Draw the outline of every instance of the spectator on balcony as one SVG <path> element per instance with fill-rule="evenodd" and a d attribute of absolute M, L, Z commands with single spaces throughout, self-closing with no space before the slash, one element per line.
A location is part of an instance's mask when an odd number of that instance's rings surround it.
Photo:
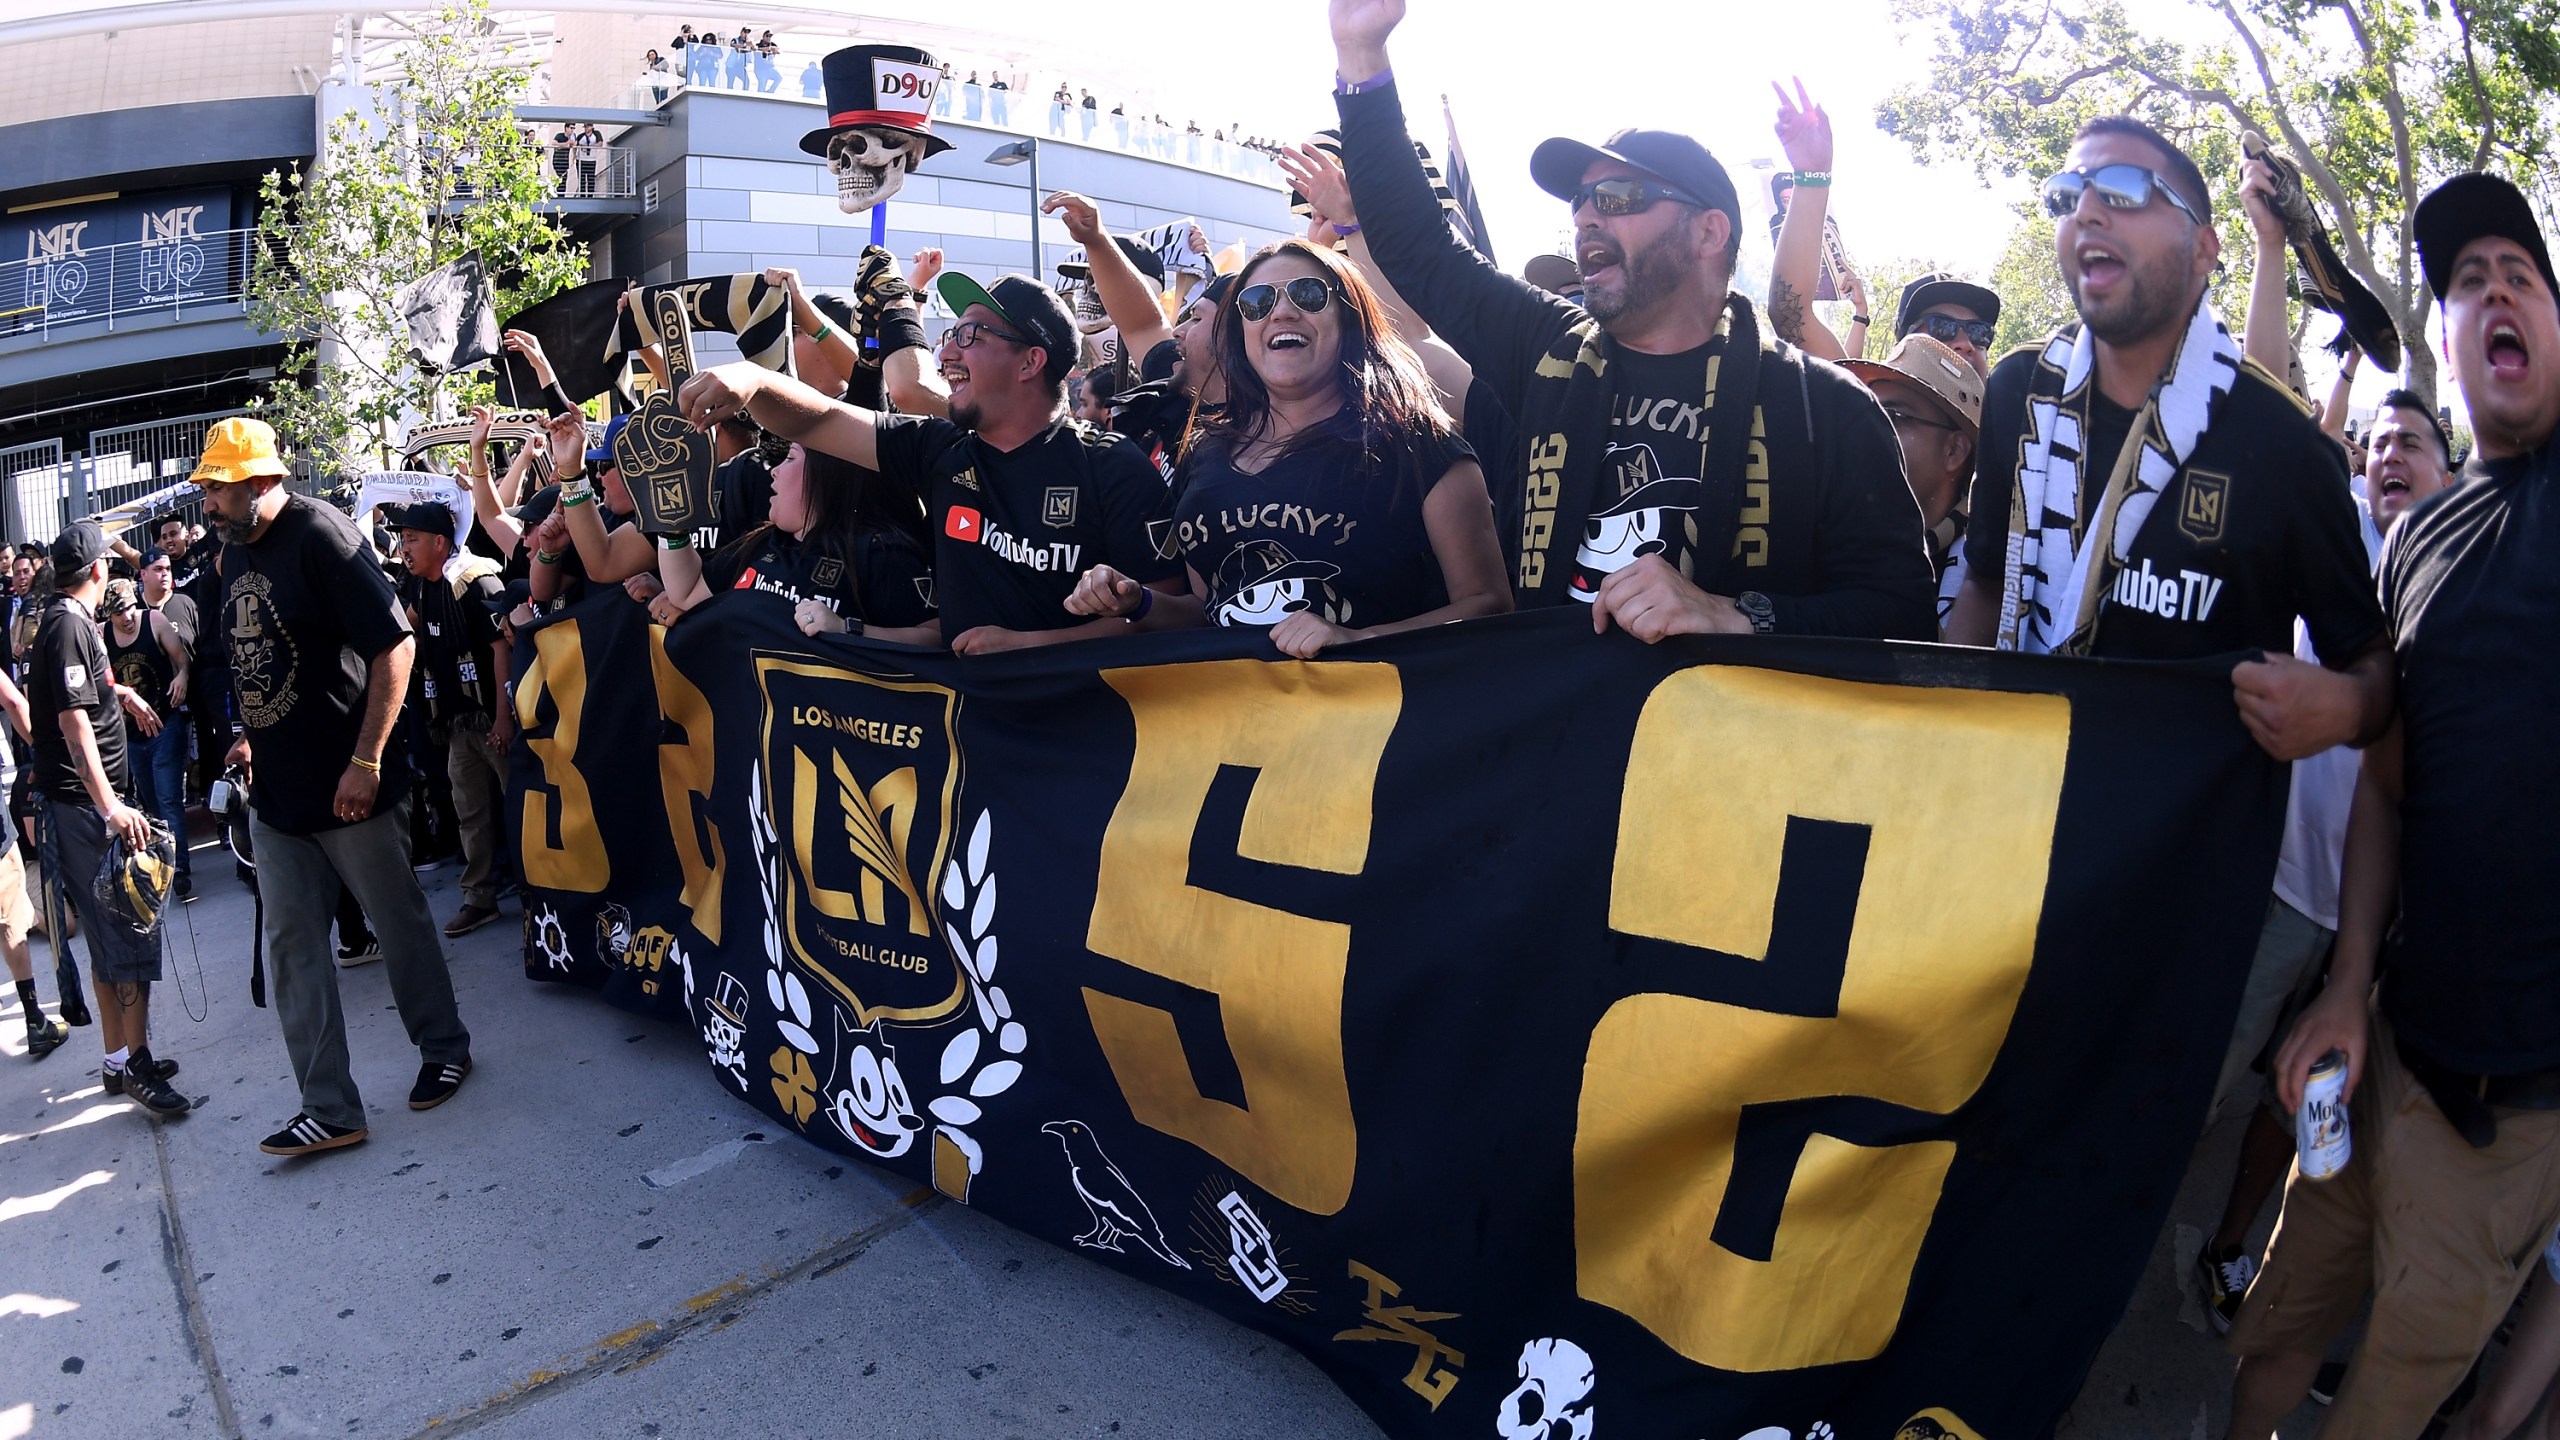
<path fill-rule="evenodd" d="M 643 68 L 643 80 L 652 88 L 654 101 L 662 105 L 670 93 L 672 72 L 668 61 L 655 48 L 646 52 Z"/>
<path fill-rule="evenodd" d="M 954 83 L 950 66 L 946 63 L 940 65 L 940 80 L 936 87 L 934 114 L 946 118 L 952 113 Z"/>
<path fill-rule="evenodd" d="M 1110 113 L 1113 119 L 1117 145 L 1125 150 L 1129 143 L 1129 120 L 1125 111 L 1125 104 L 1116 102 Z"/>
<path fill-rule="evenodd" d="M 981 117 L 983 101 L 983 91 L 977 71 L 973 70 L 965 82 L 963 87 L 964 119 L 975 121 Z"/>
<path fill-rule="evenodd" d="M 698 33 L 687 30 L 686 49 L 686 73 L 689 84 L 706 88 L 718 84 L 722 50 L 715 26 L 707 23 Z"/>
<path fill-rule="evenodd" d="M 1008 102 L 1009 83 L 1000 75 L 995 75 L 989 84 L 990 96 L 990 120 L 997 126 L 1009 125 Z"/>
<path fill-rule="evenodd" d="M 749 76 L 751 60 L 755 49 L 755 43 L 747 26 L 742 25 L 737 35 L 729 41 L 725 77 L 725 88 L 743 90 L 752 88 Z"/>
<path fill-rule="evenodd" d="M 1081 126 L 1082 136 L 1087 142 L 1091 139 L 1099 117 L 1098 103 L 1089 90 L 1083 90 L 1078 106 L 1081 111 Z"/>
<path fill-rule="evenodd" d="M 598 172 L 605 158 L 604 138 L 600 129 L 590 121 L 578 129 L 575 138 L 575 156 L 579 178 L 579 194 L 584 197 L 595 197 Z"/>
<path fill-rule="evenodd" d="M 551 138 L 550 142 L 554 192 L 566 194 L 569 187 L 569 173 L 577 137 L 574 123 L 564 123 Z"/>
<path fill-rule="evenodd" d="M 1072 92 L 1062 80 L 1052 96 L 1049 119 L 1049 134 L 1061 137 L 1066 136 L 1068 114 L 1074 103 Z"/>
<path fill-rule="evenodd" d="M 812 58 L 804 70 L 800 82 L 805 98 L 824 99 L 823 69 L 818 59 Z M 936 113 L 948 115 L 949 97 L 938 87 L 937 94 Z"/>

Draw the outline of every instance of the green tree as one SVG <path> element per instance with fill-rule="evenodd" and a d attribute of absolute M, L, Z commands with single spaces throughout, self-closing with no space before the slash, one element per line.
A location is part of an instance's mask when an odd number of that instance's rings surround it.
<path fill-rule="evenodd" d="M 2121 0 L 1899 0 L 1899 19 L 1936 42 L 1926 76 L 1881 104 L 1877 121 L 1925 160 L 1970 162 L 1982 175 L 2043 175 L 2059 167 L 2078 124 L 2101 113 L 2133 113 L 2179 141 L 2213 182 L 2231 271 L 2244 270 L 2253 251 L 2237 196 L 2242 128 L 2258 130 L 2297 163 L 2333 225 L 2342 259 L 2392 313 L 2407 353 L 2407 382 L 2432 396 L 2436 361 L 2423 333 L 2432 301 L 2418 270 L 2408 218 L 2432 181 L 2458 171 L 2495 167 L 2535 191 L 2555 133 L 2540 97 L 2560 85 L 2560 0 L 2197 0 L 2206 32 L 2187 40 L 2138 26 Z"/>
<path fill-rule="evenodd" d="M 403 286 L 475 249 L 492 277 L 501 315 L 576 284 L 586 267 L 584 254 L 543 207 L 551 196 L 541 150 L 526 143 L 512 115 L 534 67 L 493 47 L 486 0 L 461 0 L 414 24 L 398 49 L 396 71 L 361 94 L 327 126 L 318 157 L 308 171 L 272 170 L 262 182 L 256 260 L 249 286 L 249 318 L 258 328 L 287 337 L 286 356 L 262 406 L 282 437 L 325 476 L 362 468 L 394 441 L 393 427 L 487 391 L 485 376 L 426 374 L 412 360 L 397 297 Z"/>

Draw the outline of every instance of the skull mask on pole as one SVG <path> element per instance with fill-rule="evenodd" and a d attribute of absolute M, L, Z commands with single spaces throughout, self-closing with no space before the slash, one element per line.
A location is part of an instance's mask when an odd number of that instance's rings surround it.
<path fill-rule="evenodd" d="M 832 52 L 822 62 L 829 123 L 804 137 L 800 147 L 809 154 L 823 156 L 836 179 L 839 208 L 847 214 L 862 213 L 891 198 L 922 161 L 952 147 L 930 132 L 930 112 L 942 77 L 937 62 L 923 50 L 897 45 L 862 45 Z"/>

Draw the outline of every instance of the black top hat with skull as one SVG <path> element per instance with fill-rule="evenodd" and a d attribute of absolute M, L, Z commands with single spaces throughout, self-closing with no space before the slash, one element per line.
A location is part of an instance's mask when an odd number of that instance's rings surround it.
<path fill-rule="evenodd" d="M 805 135 L 800 143 L 805 152 L 825 157 L 838 178 L 840 207 L 851 214 L 887 199 L 922 161 L 952 148 L 952 143 L 931 133 L 930 115 L 942 77 L 938 61 L 916 47 L 883 44 L 854 46 L 828 53 L 821 62 L 828 124 Z"/>

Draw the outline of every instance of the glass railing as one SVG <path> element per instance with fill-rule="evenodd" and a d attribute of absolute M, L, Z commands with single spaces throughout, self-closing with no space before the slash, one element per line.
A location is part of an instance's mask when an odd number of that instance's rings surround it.
<path fill-rule="evenodd" d="M 0 337 L 50 334 L 61 327 L 100 326 L 111 329 L 143 319 L 172 320 L 216 306 L 236 309 L 241 304 L 251 271 L 255 229 L 235 229 L 154 241 L 98 246 L 54 256 L 0 263 Z"/>
<path fill-rule="evenodd" d="M 574 147 L 564 153 L 546 140 L 542 145 L 544 171 L 552 183 L 554 193 L 564 199 L 630 199 L 639 197 L 635 152 L 628 148 L 613 146 L 594 147 L 584 151 Z M 457 198 L 468 198 L 467 192 L 457 192 Z"/>
<path fill-rule="evenodd" d="M 1053 102 L 1021 91 L 951 80 L 942 85 L 932 112 L 936 118 L 1125 153 L 1282 189 L 1288 184 L 1269 155 L 1211 133 L 1157 124 L 1148 119 Z M 668 57 L 669 70 L 645 72 L 616 97 L 617 107 L 654 109 L 687 88 L 776 95 L 823 105 L 823 89 L 813 62 L 788 56 L 769 66 L 751 54 L 743 68 L 732 63 L 737 53 L 720 46 L 696 45 L 688 58 Z"/>

